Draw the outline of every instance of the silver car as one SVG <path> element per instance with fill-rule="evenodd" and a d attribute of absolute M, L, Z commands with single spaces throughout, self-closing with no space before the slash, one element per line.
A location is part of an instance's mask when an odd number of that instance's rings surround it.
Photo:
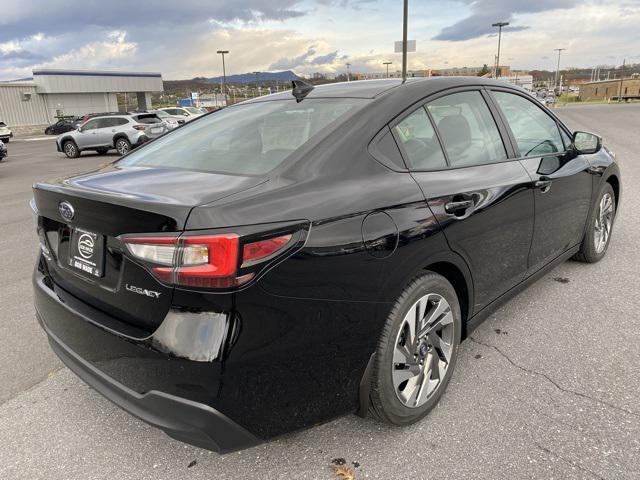
<path fill-rule="evenodd" d="M 172 130 L 185 123 L 185 120 L 183 116 L 173 116 L 163 110 L 150 110 L 147 112 L 156 114 L 162 121 L 166 123 L 169 130 Z"/>
<path fill-rule="evenodd" d="M 166 112 L 170 115 L 179 117 L 184 119 L 188 122 L 197 118 L 205 114 L 199 109 L 194 107 L 188 106 L 183 107 L 167 107 L 159 109 Z"/>
<path fill-rule="evenodd" d="M 95 151 L 100 154 L 106 154 L 109 150 L 114 149 L 121 155 L 126 154 L 133 148 L 160 136 L 169 130 L 168 126 L 154 113 L 135 113 L 133 114 L 123 114 L 101 115 L 90 118 L 75 130 L 58 136 L 56 142 L 58 151 L 63 152 L 70 158 L 77 158 L 82 151 L 88 150 Z"/>
<path fill-rule="evenodd" d="M 12 139 L 13 135 L 13 134 L 9 127 L 3 122 L 0 121 L 0 140 L 4 142 L 4 143 L 8 143 L 11 137 Z"/>

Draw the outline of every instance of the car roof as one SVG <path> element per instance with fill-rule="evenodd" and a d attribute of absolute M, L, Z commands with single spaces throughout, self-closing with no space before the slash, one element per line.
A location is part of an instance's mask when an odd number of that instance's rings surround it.
<path fill-rule="evenodd" d="M 481 77 L 415 77 L 407 78 L 405 82 L 398 78 L 388 79 L 364 80 L 317 85 L 309 92 L 305 98 L 358 98 L 373 99 L 388 94 L 414 96 L 418 94 L 422 97 L 427 96 L 433 93 L 450 88 L 469 86 L 497 86 L 517 88 L 512 84 L 505 81 Z M 288 99 L 292 97 L 291 91 L 285 91 L 249 100 L 242 103 L 251 103 L 263 101 Z"/>

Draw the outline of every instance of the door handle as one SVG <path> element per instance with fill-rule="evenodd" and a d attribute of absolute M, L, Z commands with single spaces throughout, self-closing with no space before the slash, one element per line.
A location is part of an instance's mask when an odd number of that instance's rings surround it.
<path fill-rule="evenodd" d="M 550 188 L 553 182 L 554 181 L 550 178 L 546 176 L 541 176 L 534 184 L 535 187 L 541 190 L 542 193 L 546 193 Z"/>
<path fill-rule="evenodd" d="M 465 211 L 474 205 L 474 201 L 470 199 L 468 200 L 464 200 L 448 202 L 444 207 L 446 213 L 452 214 L 456 214 L 460 212 L 464 212 Z"/>

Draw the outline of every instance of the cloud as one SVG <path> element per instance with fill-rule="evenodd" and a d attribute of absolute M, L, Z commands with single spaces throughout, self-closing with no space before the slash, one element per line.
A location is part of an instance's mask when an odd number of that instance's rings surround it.
<path fill-rule="evenodd" d="M 291 58 L 284 57 L 271 64 L 268 69 L 271 70 L 284 70 L 316 66 L 325 66 L 335 63 L 338 57 L 338 50 L 322 55 L 316 55 L 317 51 L 317 45 L 313 45 L 308 48 L 306 52 Z"/>
<path fill-rule="evenodd" d="M 50 36 L 83 29 L 89 26 L 100 29 L 118 29 L 133 30 L 151 25 L 168 27 L 206 22 L 211 19 L 220 22 L 257 22 L 271 20 L 284 20 L 305 15 L 305 11 L 295 8 L 301 0 L 235 0 L 231 2 L 223 0 L 181 0 L 177 3 L 154 0 L 135 0 L 135 13 L 131 10 L 133 6 L 130 0 L 86 0 L 79 2 L 72 0 L 58 0 L 53 8 L 50 0 L 23 0 L 19 2 L 5 2 L 0 19 L 0 42 L 29 36 L 39 33 Z M 156 34 L 160 40 L 162 29 L 156 29 Z"/>
<path fill-rule="evenodd" d="M 513 22 L 515 14 L 525 14 L 545 12 L 551 10 L 571 8 L 579 4 L 579 0 L 460 0 L 464 3 L 470 5 L 472 14 L 464 19 L 442 29 L 438 34 L 434 36 L 432 40 L 451 41 L 463 41 L 495 33 L 496 27 L 492 27 L 492 24 L 501 21 Z M 511 25 L 503 30 L 519 31 L 529 28 L 526 26 Z"/>
<path fill-rule="evenodd" d="M 306 52 L 298 56 L 291 58 L 287 58 L 285 57 L 281 58 L 269 66 L 269 70 L 284 70 L 293 69 L 297 67 L 302 65 L 307 62 L 309 58 L 315 55 L 316 51 L 314 46 L 310 46 Z"/>
<path fill-rule="evenodd" d="M 331 64 L 335 62 L 337 58 L 338 54 L 337 50 L 327 54 L 315 57 L 311 62 L 314 65 L 320 65 Z"/>

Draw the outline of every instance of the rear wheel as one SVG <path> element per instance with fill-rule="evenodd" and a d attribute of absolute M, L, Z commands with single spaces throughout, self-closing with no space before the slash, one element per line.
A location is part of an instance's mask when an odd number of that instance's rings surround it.
<path fill-rule="evenodd" d="M 616 211 L 615 194 L 612 187 L 609 183 L 605 183 L 598 196 L 591 215 L 580 251 L 574 257 L 576 260 L 588 263 L 595 263 L 602 259 L 606 254 L 610 240 Z"/>
<path fill-rule="evenodd" d="M 404 425 L 416 422 L 427 414 L 437 403 L 444 392 L 454 370 L 461 336 L 461 313 L 455 290 L 445 278 L 431 271 L 414 279 L 406 288 L 397 301 L 388 318 L 378 346 L 372 378 L 370 413 L 379 420 L 396 425 Z"/>
<path fill-rule="evenodd" d="M 125 155 L 127 153 L 131 150 L 131 144 L 127 139 L 123 138 L 118 138 L 115 143 L 115 147 L 117 152 L 121 155 Z"/>
<path fill-rule="evenodd" d="M 67 157 L 71 158 L 75 158 L 79 157 L 80 153 L 80 151 L 74 141 L 68 140 L 63 145 L 63 150 Z"/>

